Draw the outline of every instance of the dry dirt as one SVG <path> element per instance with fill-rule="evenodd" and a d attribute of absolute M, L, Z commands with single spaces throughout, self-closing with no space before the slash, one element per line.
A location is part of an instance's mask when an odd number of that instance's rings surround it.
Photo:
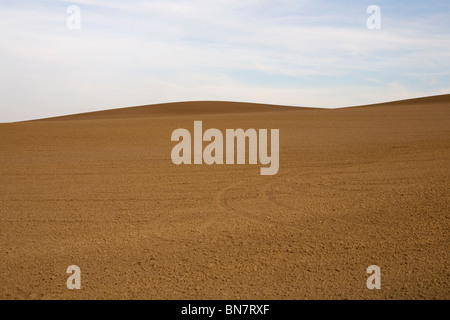
<path fill-rule="evenodd" d="M 446 299 L 450 299 L 449 238 L 450 162 L 450 95 L 361 107 L 334 109 L 295 108 L 219 102 L 199 102 L 146 106 L 33 121 L 0 125 L 0 299 Z M 173 165 L 170 155 L 175 142 L 170 141 L 171 132 L 179 127 L 193 131 L 193 120 L 203 120 L 203 129 L 267 128 L 280 129 L 280 170 L 275 176 L 260 176 L 259 165 Z M 82 290 L 68 290 L 66 268 L 73 264 L 81 267 Z M 374 264 L 381 268 L 381 290 L 368 290 L 366 267 Z"/>

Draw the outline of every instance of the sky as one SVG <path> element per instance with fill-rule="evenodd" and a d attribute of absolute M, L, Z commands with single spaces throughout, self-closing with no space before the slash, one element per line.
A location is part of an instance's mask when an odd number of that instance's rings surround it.
<path fill-rule="evenodd" d="M 202 100 L 221 100 L 332 108 L 450 93 L 450 1 L 376 0 L 160 0 L 153 1 L 85 0 L 70 1 L 1 0 L 0 5 L 0 122 L 10 122 L 115 108 L 168 102 Z M 366 10 L 372 4 L 380 7 L 380 29 L 368 29 L 367 22 L 373 13 Z M 79 15 L 70 9 L 71 5 L 79 9 Z"/>

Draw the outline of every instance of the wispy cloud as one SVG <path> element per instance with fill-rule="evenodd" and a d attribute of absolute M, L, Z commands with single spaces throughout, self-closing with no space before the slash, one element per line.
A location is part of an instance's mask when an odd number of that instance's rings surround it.
<path fill-rule="evenodd" d="M 330 107 L 370 103 L 446 92 L 450 78 L 450 24 L 447 19 L 450 9 L 446 1 L 430 1 L 428 6 L 422 1 L 373 1 L 334 1 L 330 4 L 323 1 L 206 0 L 160 1 L 77 0 L 73 1 L 3 1 L 0 5 L 0 121 L 11 121 L 115 107 L 184 100 L 229 100 Z M 366 7 L 371 4 L 379 4 L 382 10 L 382 30 L 366 29 Z M 81 30 L 67 30 L 66 25 L 66 7 L 74 4 L 81 8 Z"/>

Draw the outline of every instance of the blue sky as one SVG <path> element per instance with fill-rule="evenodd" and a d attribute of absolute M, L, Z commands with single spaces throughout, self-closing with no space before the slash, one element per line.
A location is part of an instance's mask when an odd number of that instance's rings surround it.
<path fill-rule="evenodd" d="M 339 107 L 430 95 L 450 93 L 450 1 L 390 1 L 252 0 L 177 0 L 139 1 L 135 0 L 21 1 L 1 0 L 0 6 L 0 123 L 120 107 L 166 102 L 192 100 L 225 100 L 270 103 L 300 106 Z M 366 25 L 368 5 L 378 5 L 381 10 L 381 30 L 369 30 Z M 80 7 L 81 30 L 69 30 L 66 24 L 69 14 L 65 11 L 71 4 Z"/>

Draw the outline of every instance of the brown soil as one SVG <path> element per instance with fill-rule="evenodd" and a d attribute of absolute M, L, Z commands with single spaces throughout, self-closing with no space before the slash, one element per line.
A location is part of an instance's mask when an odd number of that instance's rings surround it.
<path fill-rule="evenodd" d="M 136 107 L 25 122 L 0 125 L 0 299 L 435 299 L 450 299 L 449 238 L 450 169 L 450 95 L 434 97 L 354 108 L 330 109 L 299 108 L 223 102 L 195 102 Z M 172 131 L 178 128 L 193 130 L 193 120 L 202 120 L 204 128 L 263 128 L 280 130 L 280 170 L 275 176 L 260 176 L 259 165 L 173 165 L 170 156 L 174 142 L 169 141 Z M 82 290 L 71 290 L 66 288 L 67 267 L 74 264 L 81 267 Z M 366 268 L 374 264 L 381 268 L 381 290 L 368 290 Z"/>

